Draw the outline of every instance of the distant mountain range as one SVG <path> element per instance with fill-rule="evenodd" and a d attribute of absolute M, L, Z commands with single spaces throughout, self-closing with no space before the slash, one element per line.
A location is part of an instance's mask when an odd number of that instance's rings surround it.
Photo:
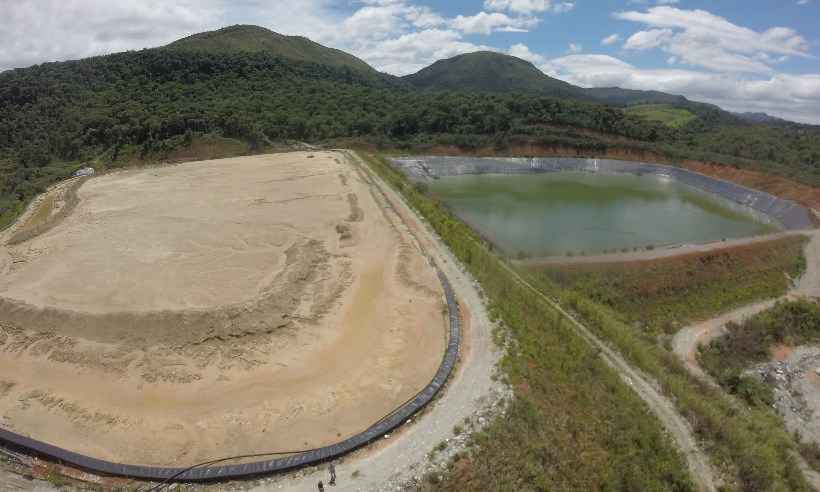
<path fill-rule="evenodd" d="M 639 91 L 615 88 L 585 89 L 547 75 L 528 61 L 516 57 L 495 52 L 482 51 L 460 55 L 438 61 L 414 74 L 402 78 L 417 88 L 437 90 L 501 92 L 527 92 L 554 97 L 601 101 L 613 104 L 632 104 L 638 102 L 679 104 L 689 102 L 686 98 L 652 91 Z"/>
<path fill-rule="evenodd" d="M 743 113 L 732 113 L 737 117 L 743 121 L 748 123 L 759 124 L 787 124 L 792 122 L 760 112 L 745 112 Z"/>
<path fill-rule="evenodd" d="M 692 101 L 683 96 L 656 91 L 634 90 L 615 87 L 601 88 L 583 88 L 549 76 L 528 61 L 512 56 L 490 51 L 479 51 L 437 61 L 416 73 L 402 77 L 380 73 L 364 61 L 344 51 L 326 47 L 304 37 L 283 35 L 258 26 L 248 25 L 236 25 L 187 37 L 174 42 L 161 49 L 207 53 L 230 53 L 234 52 L 265 53 L 290 59 L 336 67 L 345 67 L 393 82 L 400 80 L 420 89 L 445 91 L 524 92 L 552 97 L 591 101 L 620 106 L 643 104 L 664 104 L 687 109 L 699 115 L 720 113 L 721 117 L 734 119 L 751 124 L 782 124 L 788 121 L 760 113 L 728 113 L 713 105 Z"/>

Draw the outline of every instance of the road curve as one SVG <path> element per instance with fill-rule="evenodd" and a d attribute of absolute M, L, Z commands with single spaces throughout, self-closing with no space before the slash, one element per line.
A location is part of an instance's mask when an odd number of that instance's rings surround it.
<path fill-rule="evenodd" d="M 732 322 L 739 323 L 774 306 L 777 302 L 802 297 L 820 297 L 820 231 L 803 232 L 811 238 L 803 250 L 806 261 L 806 270 L 796 286 L 785 296 L 756 303 L 742 307 L 709 320 L 686 327 L 677 332 L 673 338 L 672 349 L 690 373 L 702 381 L 719 389 L 719 385 L 704 371 L 697 361 L 697 354 L 698 348 L 727 333 L 725 328 L 728 323 Z M 800 455 L 795 455 L 805 477 L 815 490 L 820 490 L 820 475 L 811 468 Z"/>
<path fill-rule="evenodd" d="M 763 301 L 742 307 L 708 320 L 681 329 L 674 335 L 672 343 L 673 352 L 680 358 L 691 373 L 702 380 L 714 384 L 710 377 L 704 372 L 697 362 L 697 351 L 699 346 L 710 342 L 726 333 L 725 326 L 731 322 L 741 322 L 771 307 L 780 301 L 802 297 L 820 297 L 820 231 L 802 232 L 811 238 L 804 249 L 804 255 L 806 259 L 806 270 L 793 289 L 786 295 L 779 298 Z"/>

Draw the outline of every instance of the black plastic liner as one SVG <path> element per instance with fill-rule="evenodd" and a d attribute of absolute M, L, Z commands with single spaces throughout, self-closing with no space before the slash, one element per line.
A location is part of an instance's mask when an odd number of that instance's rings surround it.
<path fill-rule="evenodd" d="M 236 465 L 212 466 L 197 468 L 180 468 L 141 466 L 115 463 L 86 456 L 17 434 L 0 428 L 0 443 L 10 448 L 103 475 L 110 475 L 157 481 L 169 480 L 175 482 L 210 481 L 258 476 L 324 462 L 348 453 L 382 437 L 398 427 L 411 416 L 433 400 L 451 373 L 457 361 L 461 334 L 458 307 L 452 287 L 443 273 L 436 269 L 443 288 L 449 312 L 449 341 L 439 368 L 431 382 L 419 393 L 392 413 L 363 432 L 338 443 L 314 450 L 276 459 Z"/>
<path fill-rule="evenodd" d="M 633 174 L 667 176 L 677 181 L 751 209 L 787 230 L 800 230 L 813 228 L 811 213 L 808 209 L 793 201 L 779 198 L 767 193 L 701 174 L 678 167 L 639 162 L 604 159 L 580 158 L 491 158 L 423 156 L 390 159 L 392 163 L 400 168 L 412 179 L 422 179 L 469 174 L 518 174 L 569 171 Z"/>

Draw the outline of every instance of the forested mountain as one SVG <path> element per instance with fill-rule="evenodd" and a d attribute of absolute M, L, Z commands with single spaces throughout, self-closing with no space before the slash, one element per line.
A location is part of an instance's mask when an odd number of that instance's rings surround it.
<path fill-rule="evenodd" d="M 338 67 L 345 67 L 370 73 L 375 71 L 370 65 L 356 57 L 340 50 L 326 47 L 304 37 L 283 35 L 258 26 L 236 25 L 209 32 L 200 33 L 179 40 L 168 45 L 165 49 L 175 51 L 220 54 L 253 53 L 264 53 L 294 60 L 309 62 Z"/>
<path fill-rule="evenodd" d="M 548 76 L 529 62 L 519 58 L 494 52 L 484 51 L 460 55 L 452 58 L 438 61 L 414 74 L 402 78 L 415 87 L 422 89 L 458 91 L 515 92 L 525 92 L 554 97 L 581 99 L 588 99 L 581 88 Z"/>
<path fill-rule="evenodd" d="M 525 92 L 545 96 L 606 103 L 611 105 L 624 106 L 640 104 L 665 104 L 687 109 L 701 115 L 713 113 L 713 118 L 720 112 L 719 118 L 725 121 L 735 121 L 734 116 L 713 105 L 691 101 L 683 96 L 654 91 L 631 90 L 616 87 L 602 88 L 582 88 L 549 76 L 528 61 L 512 56 L 494 52 L 484 51 L 459 55 L 448 59 L 440 60 L 414 74 L 402 78 L 415 87 L 428 90 L 497 92 L 495 93 Z"/>
<path fill-rule="evenodd" d="M 406 81 L 362 66 L 359 60 L 299 38 L 291 38 L 254 27 L 242 26 L 190 37 L 166 47 L 60 63 L 49 63 L 0 73 L 0 227 L 12 219 L 37 192 L 81 166 L 91 165 L 100 169 L 165 159 L 204 140 L 221 145 L 229 138 L 238 151 L 259 151 L 281 141 L 325 142 L 407 148 L 440 144 L 468 149 L 487 148 L 500 152 L 531 145 L 551 148 L 578 149 L 588 155 L 605 153 L 609 149 L 648 151 L 672 160 L 695 159 L 754 167 L 820 185 L 820 132 L 817 127 L 750 125 L 723 121 L 717 109 L 680 116 L 684 109 L 657 107 L 635 112 L 578 97 L 573 86 L 547 77 L 522 60 L 510 61 L 508 57 L 492 55 L 493 65 L 508 66 L 507 74 L 522 74 L 523 81 L 503 81 L 516 89 L 485 92 L 496 83 L 488 78 L 471 91 L 453 82 L 442 90 L 423 90 Z M 546 79 L 558 91 L 567 91 L 567 97 L 548 97 L 532 88 L 531 82 Z M 474 69 L 476 57 L 465 56 L 460 70 Z M 451 73 L 438 80 L 466 80 L 465 73 Z"/>

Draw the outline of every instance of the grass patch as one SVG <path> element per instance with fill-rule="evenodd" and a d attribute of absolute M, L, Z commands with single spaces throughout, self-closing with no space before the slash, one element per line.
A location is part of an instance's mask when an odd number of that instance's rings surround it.
<path fill-rule="evenodd" d="M 641 400 L 600 359 L 552 309 L 536 298 L 503 268 L 501 261 L 469 228 L 431 200 L 416 191 L 397 170 L 378 157 L 365 156 L 371 167 L 404 195 L 408 202 L 427 220 L 479 282 L 487 296 L 492 316 L 500 317 L 508 327 L 512 342 L 510 351 L 501 363 L 504 374 L 516 391 L 506 417 L 497 419 L 474 437 L 474 447 L 469 456 L 453 462 L 449 472 L 434 490 L 686 490 L 693 488 L 682 459 Z M 791 453 L 797 446 L 772 412 L 738 408 L 718 391 L 692 378 L 675 356 L 659 346 L 655 339 L 626 325 L 612 310 L 577 293 L 560 289 L 543 275 L 529 280 L 576 313 L 592 330 L 615 346 L 630 362 L 657 381 L 662 391 L 675 401 L 682 415 L 688 420 L 728 482 L 728 490 L 810 490 Z"/>
<path fill-rule="evenodd" d="M 700 364 L 723 386 L 730 392 L 746 400 L 749 404 L 767 406 L 772 403 L 771 387 L 755 378 L 742 376 L 743 371 L 753 365 L 769 361 L 772 349 L 777 345 L 798 346 L 820 342 L 820 306 L 815 302 L 803 300 L 778 303 L 774 307 L 755 316 L 740 324 L 734 323 L 727 325 L 728 334 L 715 340 L 707 346 L 701 348 L 698 355 Z"/>
<path fill-rule="evenodd" d="M 9 246 L 27 241 L 48 231 L 57 225 L 74 210 L 79 201 L 77 191 L 85 180 L 85 178 L 74 181 L 64 190 L 61 197 L 55 191 L 44 196 L 41 202 L 22 226 L 8 241 Z M 58 198 L 62 198 L 62 206 L 55 212 L 54 210 L 58 203 Z"/>
<path fill-rule="evenodd" d="M 697 116 L 688 110 L 662 104 L 648 104 L 644 105 L 636 105 L 627 108 L 625 113 L 636 116 L 647 121 L 658 122 L 663 124 L 672 128 L 682 128 L 697 118 Z"/>
<path fill-rule="evenodd" d="M 403 176 L 378 157 L 365 156 L 371 168 L 404 194 L 407 199 L 429 222 L 481 284 L 489 303 L 492 317 L 501 319 L 508 327 L 513 344 L 502 362 L 503 375 L 514 388 L 514 397 L 504 418 L 496 419 L 473 437 L 475 444 L 472 452 L 455 460 L 451 472 L 426 485 L 438 490 L 605 490 L 694 490 L 685 463 L 645 404 L 547 304 L 534 298 L 530 292 L 507 272 L 501 260 L 484 246 L 470 229 L 404 180 Z"/>
<path fill-rule="evenodd" d="M 545 277 L 564 288 L 575 292 L 616 311 L 628 324 L 638 324 L 650 334 L 673 333 L 683 326 L 755 301 L 782 296 L 788 291 L 791 285 L 789 278 L 798 278 L 805 268 L 804 247 L 809 238 L 800 235 L 719 250 L 644 261 L 591 264 L 554 265 L 530 267 L 532 275 Z"/>
<path fill-rule="evenodd" d="M 189 145 L 175 149 L 168 154 L 166 159 L 170 161 L 185 161 L 208 160 L 244 155 L 250 152 L 248 144 L 238 139 L 232 138 L 228 138 L 215 134 L 208 134 L 194 137 L 193 137 Z"/>

